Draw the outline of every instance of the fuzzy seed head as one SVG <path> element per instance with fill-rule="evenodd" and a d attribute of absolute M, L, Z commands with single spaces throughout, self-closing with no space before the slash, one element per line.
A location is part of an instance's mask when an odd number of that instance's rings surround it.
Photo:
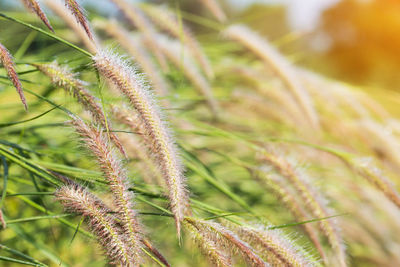
<path fill-rule="evenodd" d="M 7 225 L 4 219 L 3 213 L 1 209 L 0 210 L 0 222 L 2 226 L 3 229 L 6 229 Z"/>
<path fill-rule="evenodd" d="M 46 15 L 41 8 L 39 4 L 36 0 L 21 0 L 27 9 L 31 11 L 36 14 L 49 29 L 53 32 L 54 32 L 54 30 L 51 25 Z"/>
<path fill-rule="evenodd" d="M 306 221 L 312 219 L 309 215 L 304 209 L 299 201 L 287 185 L 280 180 L 279 177 L 268 174 L 266 170 L 262 167 L 257 170 L 252 170 L 253 174 L 260 183 L 264 185 L 275 194 L 280 201 L 289 209 L 293 216 L 299 222 Z M 326 262 L 327 260 L 323 247 L 314 228 L 311 224 L 303 224 L 301 225 L 318 251 L 322 259 Z"/>
<path fill-rule="evenodd" d="M 216 0 L 201 0 L 202 4 L 217 18 L 219 22 L 225 22 L 227 19 L 226 15 Z"/>
<path fill-rule="evenodd" d="M 202 49 L 200 45 L 196 39 L 193 35 L 190 29 L 183 24 L 175 14 L 166 8 L 158 7 L 154 5 L 142 5 L 142 8 L 145 13 L 150 16 L 153 21 L 161 28 L 170 33 L 172 36 L 181 41 L 186 45 L 187 45 L 191 53 L 197 60 L 206 76 L 211 79 L 214 78 L 214 73 L 210 63 L 206 55 Z"/>
<path fill-rule="evenodd" d="M 78 4 L 76 0 L 65 0 L 65 4 L 67 8 L 71 11 L 74 16 L 76 20 L 84 29 L 90 39 L 93 40 L 93 37 L 92 32 L 89 26 L 89 23 L 87 19 L 85 10 Z"/>
<path fill-rule="evenodd" d="M 151 22 L 143 13 L 140 9 L 133 5 L 128 3 L 126 0 L 110 0 L 115 3 L 117 7 L 121 10 L 131 24 L 137 28 L 142 34 L 147 44 L 149 49 L 155 57 L 164 71 L 168 70 L 167 62 L 164 56 L 158 48 L 156 42 L 155 38 L 156 30 L 154 26 Z"/>
<path fill-rule="evenodd" d="M 244 226 L 236 228 L 239 236 L 250 244 L 273 266 L 303 267 L 308 267 L 315 266 L 315 264 L 308 255 L 292 242 L 290 238 L 277 229 L 273 230 L 268 230 L 265 226 L 249 227 Z"/>
<path fill-rule="evenodd" d="M 205 99 L 207 103 L 214 115 L 217 115 L 219 109 L 219 105 L 214 96 L 210 85 L 206 78 L 202 74 L 194 62 L 189 58 L 187 53 L 188 49 L 176 40 L 172 40 L 162 35 L 157 35 L 157 39 L 159 46 L 163 52 L 172 62 L 176 67 L 181 69 L 189 81 L 191 81 L 194 86 Z"/>
<path fill-rule="evenodd" d="M 55 194 L 56 199 L 61 202 L 61 203 L 68 212 L 78 213 L 87 217 L 90 227 L 105 251 L 112 264 L 119 264 L 125 266 L 138 266 L 137 262 L 138 260 L 126 244 L 125 238 L 114 224 L 115 218 L 104 209 L 104 204 L 96 197 L 84 188 L 74 183 L 70 183 L 59 188 Z"/>
<path fill-rule="evenodd" d="M 84 144 L 95 157 L 99 166 L 108 182 L 111 190 L 117 211 L 120 215 L 123 230 L 128 239 L 128 243 L 131 247 L 135 254 L 135 257 L 140 258 L 142 243 L 140 242 L 142 233 L 142 228 L 138 220 L 136 212 L 133 208 L 133 193 L 129 189 L 128 178 L 126 172 L 121 163 L 112 150 L 107 138 L 102 131 L 91 126 L 86 125 L 80 118 L 74 117 L 70 123 L 82 138 Z"/>
<path fill-rule="evenodd" d="M 264 161 L 268 163 L 283 177 L 288 181 L 299 194 L 309 212 L 316 218 L 322 218 L 327 217 L 330 215 L 326 206 L 326 201 L 312 186 L 307 180 L 307 176 L 301 172 L 299 168 L 295 168 L 291 163 L 282 157 L 266 151 L 264 151 L 263 156 Z M 319 223 L 321 230 L 327 238 L 331 246 L 335 252 L 340 262 L 341 266 L 346 266 L 346 253 L 342 238 L 334 219 L 320 221 Z"/>
<path fill-rule="evenodd" d="M 40 71 L 50 78 L 55 85 L 59 86 L 64 89 L 69 93 L 73 95 L 82 106 L 86 110 L 89 112 L 96 123 L 101 125 L 104 128 L 108 130 L 107 133 L 112 141 L 121 153 L 122 155 L 126 156 L 125 151 L 119 139 L 116 135 L 112 130 L 111 122 L 107 120 L 102 108 L 98 103 L 99 102 L 86 88 L 86 83 L 76 78 L 74 73 L 67 67 L 63 67 L 59 65 L 55 62 L 49 64 L 33 64 Z"/>
<path fill-rule="evenodd" d="M 208 258 L 213 265 L 219 267 L 232 266 L 231 258 L 227 254 L 222 247 L 218 246 L 214 239 L 210 239 L 208 234 L 201 231 L 201 229 L 196 227 L 196 225 L 191 223 L 187 221 L 184 221 L 184 225 L 189 232 L 192 238 L 202 251 L 204 255 Z"/>
<path fill-rule="evenodd" d="M 96 37 L 88 28 L 88 31 L 82 26 L 76 16 L 71 10 L 70 8 L 62 3 L 61 0 L 44 0 L 46 5 L 47 6 L 61 19 L 65 22 L 72 31 L 76 34 L 86 47 L 90 53 L 96 53 L 100 45 Z M 89 27 L 88 24 L 87 22 L 87 27 Z"/>
<path fill-rule="evenodd" d="M 12 57 L 8 50 L 0 43 L 0 61 L 6 70 L 8 76 L 11 81 L 16 89 L 23 104 L 26 111 L 28 109 L 25 97 L 23 91 L 22 86 L 16 71 L 15 69 L 15 65 Z"/>
<path fill-rule="evenodd" d="M 169 87 L 168 83 L 160 72 L 158 68 L 152 59 L 141 39 L 135 38 L 126 30 L 114 20 L 108 21 L 102 21 L 98 20 L 94 22 L 94 26 L 103 30 L 109 35 L 117 40 L 120 45 L 127 51 L 127 53 L 133 57 L 133 61 L 138 63 L 141 69 L 147 76 L 155 92 L 160 96 L 167 96 L 169 91 Z M 153 37 L 153 42 L 156 42 L 155 37 Z M 160 52 L 160 50 L 157 46 L 157 51 Z"/>
<path fill-rule="evenodd" d="M 224 34 L 231 39 L 238 41 L 261 58 L 281 79 L 286 86 L 291 92 L 293 97 L 304 114 L 309 123 L 314 127 L 317 128 L 319 123 L 317 114 L 307 90 L 306 90 L 288 62 L 266 40 L 246 26 L 242 25 L 231 25 L 225 30 Z"/>
<path fill-rule="evenodd" d="M 106 79 L 117 87 L 123 95 L 125 95 L 136 112 L 140 123 L 145 132 L 143 136 L 146 141 L 146 144 L 156 158 L 169 190 L 168 194 L 170 200 L 171 208 L 174 214 L 177 229 L 179 236 L 181 222 L 186 214 L 188 214 L 188 197 L 185 184 L 182 165 L 179 160 L 177 149 L 173 141 L 169 130 L 162 118 L 158 107 L 152 97 L 148 88 L 144 82 L 132 67 L 126 62 L 109 51 L 102 51 L 93 57 L 96 67 L 99 71 Z"/>
<path fill-rule="evenodd" d="M 186 217 L 185 220 L 191 224 L 205 234 L 212 240 L 222 248 L 230 250 L 232 256 L 236 255 L 238 251 L 249 265 L 257 267 L 264 266 L 266 267 L 270 265 L 260 258 L 249 244 L 242 240 L 234 233 L 230 230 L 223 226 L 219 224 L 214 222 L 197 219 Z"/>

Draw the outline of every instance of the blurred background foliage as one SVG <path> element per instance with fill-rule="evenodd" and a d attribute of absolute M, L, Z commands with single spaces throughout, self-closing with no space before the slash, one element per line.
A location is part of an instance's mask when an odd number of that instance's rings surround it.
<path fill-rule="evenodd" d="M 333 0 L 309 1 L 293 0 L 287 1 L 283 0 L 247 1 L 225 0 L 221 2 L 224 9 L 236 21 L 245 22 L 271 40 L 275 40 L 283 36 L 288 35 L 282 50 L 293 57 L 293 61 L 330 77 L 363 86 L 374 87 L 382 87 L 396 91 L 400 90 L 400 77 L 398 73 L 400 65 L 400 1 L 395 0 Z M 189 0 L 160 1 L 149 1 L 150 2 L 162 4 L 168 2 L 193 14 L 211 18 L 209 13 L 195 1 Z M 92 1 L 87 0 L 81 1 L 89 11 L 94 9 L 98 12 L 110 14 L 115 16 L 119 13 L 113 5 L 104 0 Z M 21 5 L 17 1 L 3 0 L 0 4 L 1 9 L 11 9 Z M 15 42 L 21 41 L 25 37 L 15 33 Z M 195 23 L 191 27 L 197 29 L 207 29 Z M 5 39 L 3 31 L 0 40 Z M 132 0 L 133 3 L 142 1 Z"/>

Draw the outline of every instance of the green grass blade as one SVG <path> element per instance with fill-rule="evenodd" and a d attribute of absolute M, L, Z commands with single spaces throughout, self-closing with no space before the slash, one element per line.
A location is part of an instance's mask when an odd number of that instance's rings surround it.
<path fill-rule="evenodd" d="M 0 145 L 0 155 L 2 155 L 9 160 L 13 162 L 30 172 L 37 175 L 37 176 L 42 178 L 51 184 L 56 185 L 56 186 L 61 184 L 62 183 L 53 176 L 46 170 L 40 166 L 36 164 L 32 163 L 27 159 L 7 149 L 2 145 Z"/>
<path fill-rule="evenodd" d="M 6 221 L 7 224 L 11 224 L 27 222 L 35 221 L 39 220 L 48 219 L 52 219 L 61 218 L 65 217 L 72 216 L 72 214 L 57 214 L 59 215 L 54 215 L 40 216 L 36 216 L 25 218 L 23 218 L 11 220 Z"/>
<path fill-rule="evenodd" d="M 71 43 L 56 35 L 46 31 L 31 24 L 27 23 L 15 18 L 10 17 L 3 13 L 0 13 L 0 17 L 2 17 L 6 19 L 17 23 L 27 27 L 31 29 L 41 33 L 49 37 L 66 45 L 76 50 L 89 57 L 92 57 L 92 54 L 85 50 Z"/>
<path fill-rule="evenodd" d="M 0 244 L 0 249 L 7 252 L 20 257 L 33 263 L 38 264 L 38 266 L 48 266 L 43 263 L 19 251 L 8 247 L 4 245 Z"/>
<path fill-rule="evenodd" d="M 25 265 L 36 266 L 45 266 L 43 265 L 31 262 L 24 261 L 13 258 L 8 257 L 4 256 L 0 256 L 0 261 L 3 261 L 16 263 Z"/>
<path fill-rule="evenodd" d="M 0 158 L 1 158 L 3 166 L 3 189 L 0 201 L 0 210 L 2 206 L 7 193 L 7 189 L 8 179 L 9 174 L 8 173 L 8 165 L 4 156 L 1 156 Z"/>
<path fill-rule="evenodd" d="M 49 110 L 46 111 L 36 116 L 29 119 L 24 120 L 15 122 L 6 123 L 0 124 L 0 128 L 8 127 L 14 125 L 20 124 L 32 121 L 37 119 L 43 116 L 44 116 L 49 113 L 55 109 L 59 107 L 59 106 L 55 107 L 54 107 Z"/>

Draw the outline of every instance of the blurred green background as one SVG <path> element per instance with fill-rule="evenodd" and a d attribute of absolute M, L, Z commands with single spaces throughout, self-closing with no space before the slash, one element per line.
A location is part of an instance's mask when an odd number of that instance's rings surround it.
<path fill-rule="evenodd" d="M 396 91 L 400 90 L 400 78 L 398 74 L 400 67 L 400 1 L 395 0 L 256 0 L 222 0 L 224 9 L 236 20 L 245 22 L 249 24 L 271 40 L 275 40 L 287 35 L 286 42 L 282 49 L 297 63 L 330 77 L 363 86 L 384 88 Z M 81 0 L 88 10 L 95 8 L 111 16 L 116 16 L 119 12 L 106 0 Z M 176 0 L 169 2 L 203 16 L 209 15 L 207 11 L 200 7 L 196 0 Z M 19 1 L 9 0 L 3 0 L 0 4 L 0 8 L 16 8 L 20 5 Z M 168 1 L 150 1 L 163 4 Z M 131 2 L 142 2 L 139 0 L 131 0 Z M 0 36 L 0 40 L 4 40 L 5 36 Z"/>

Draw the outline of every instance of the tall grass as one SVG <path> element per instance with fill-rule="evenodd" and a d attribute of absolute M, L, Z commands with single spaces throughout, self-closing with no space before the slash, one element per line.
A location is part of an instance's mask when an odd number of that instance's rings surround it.
<path fill-rule="evenodd" d="M 228 25 L 228 13 L 218 1 L 199 1 L 204 18 L 175 6 L 162 7 L 152 4 L 132 5 L 128 1 L 112 0 L 124 16 L 108 18 L 95 13 L 87 14 L 77 1 L 44 1 L 53 14 L 45 14 L 36 1 L 23 1 L 31 13 L 1 12 L 0 77 L 0 152 L 2 187 L 0 202 L 1 243 L 0 260 L 6 267 L 21 264 L 36 266 L 211 266 L 400 266 L 397 248 L 400 241 L 398 180 L 400 135 L 398 119 L 383 107 L 399 96 L 385 97 L 386 91 L 373 95 L 356 87 L 328 79 L 291 63 L 275 44 L 245 25 Z M 15 33 L 23 33 L 28 38 L 12 38 Z"/>

